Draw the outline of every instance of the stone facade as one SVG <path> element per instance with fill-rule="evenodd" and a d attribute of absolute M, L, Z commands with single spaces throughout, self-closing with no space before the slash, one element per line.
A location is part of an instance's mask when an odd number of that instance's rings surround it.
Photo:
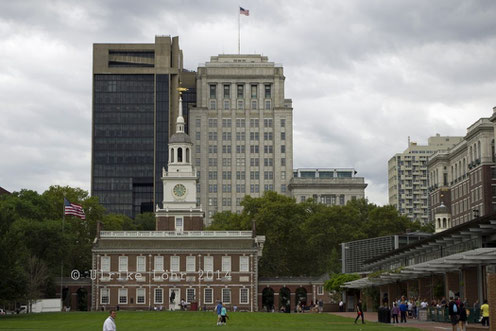
<path fill-rule="evenodd" d="M 284 98 L 284 76 L 282 66 L 269 62 L 267 56 L 255 55 L 220 55 L 211 57 L 211 60 L 198 68 L 197 77 L 197 105 L 190 110 L 189 125 L 190 129 L 189 133 L 196 145 L 193 154 L 194 165 L 200 170 L 199 203 L 206 209 L 206 224 L 210 223 L 214 214 L 219 211 L 241 212 L 240 202 L 246 195 L 257 197 L 270 190 L 286 194 L 293 167 L 293 117 L 292 100 Z"/>
<path fill-rule="evenodd" d="M 298 202 L 302 202 L 309 198 L 313 198 L 315 201 L 329 205 L 345 205 L 348 201 L 352 200 L 365 198 L 365 193 L 364 191 L 367 186 L 363 177 L 355 177 L 356 173 L 355 169 L 325 168 L 302 168 L 293 170 L 293 178 L 291 178 L 289 185 L 289 190 L 292 197 Z"/>

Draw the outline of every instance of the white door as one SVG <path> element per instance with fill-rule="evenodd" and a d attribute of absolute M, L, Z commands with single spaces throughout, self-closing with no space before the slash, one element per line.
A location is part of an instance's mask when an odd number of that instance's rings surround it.
<path fill-rule="evenodd" d="M 180 289 L 176 288 L 170 288 L 169 291 L 169 304 L 170 310 L 180 310 L 180 299 L 181 301 L 180 293 Z M 174 295 L 171 294 L 174 292 Z"/>

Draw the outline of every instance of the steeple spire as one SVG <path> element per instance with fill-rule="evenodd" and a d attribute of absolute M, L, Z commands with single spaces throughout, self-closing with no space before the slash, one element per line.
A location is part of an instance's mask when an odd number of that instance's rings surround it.
<path fill-rule="evenodd" d="M 182 92 L 184 92 L 188 90 L 187 88 L 179 87 L 177 89 L 179 93 L 179 109 L 178 116 L 176 122 L 176 133 L 184 133 L 184 128 L 185 122 L 183 117 L 182 108 Z"/>

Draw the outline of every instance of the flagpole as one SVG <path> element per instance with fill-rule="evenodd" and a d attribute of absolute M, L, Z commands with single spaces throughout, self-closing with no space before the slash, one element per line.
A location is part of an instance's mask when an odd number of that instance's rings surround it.
<path fill-rule="evenodd" d="M 241 17 L 240 10 L 241 6 L 239 4 L 238 9 L 238 16 L 237 14 L 238 18 L 238 56 L 240 53 L 240 15 Z"/>
<path fill-rule="evenodd" d="M 62 255 L 61 262 L 60 283 L 60 292 L 62 308 L 63 309 L 63 266 L 64 261 Z M 62 246 L 64 241 L 63 239 L 65 223 L 65 196 L 64 194 L 63 201 L 63 213 L 62 232 L 62 236 L 61 240 Z"/>

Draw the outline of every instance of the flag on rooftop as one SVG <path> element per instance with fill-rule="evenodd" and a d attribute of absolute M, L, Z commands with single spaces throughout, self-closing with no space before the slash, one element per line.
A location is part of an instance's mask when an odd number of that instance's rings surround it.
<path fill-rule="evenodd" d="M 78 217 L 82 219 L 85 219 L 85 214 L 82 206 L 81 205 L 70 203 L 64 196 L 64 214 L 66 215 L 70 215 Z"/>
<path fill-rule="evenodd" d="M 247 16 L 249 16 L 249 10 L 245 9 L 241 7 L 240 8 L 240 14 Z"/>

